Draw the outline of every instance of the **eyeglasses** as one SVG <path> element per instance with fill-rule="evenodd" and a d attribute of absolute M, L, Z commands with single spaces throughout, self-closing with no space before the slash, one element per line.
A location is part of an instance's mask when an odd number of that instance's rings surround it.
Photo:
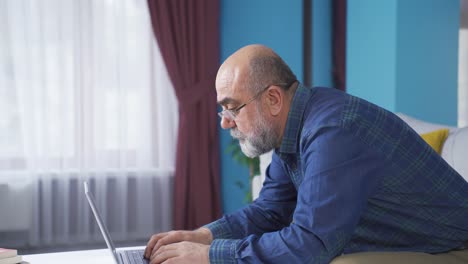
<path fill-rule="evenodd" d="M 281 83 L 277 84 L 270 84 L 264 88 L 250 99 L 246 102 L 235 108 L 231 109 L 226 109 L 218 113 L 219 117 L 227 119 L 231 121 L 235 119 L 241 109 L 245 107 L 246 105 L 250 103 L 256 99 L 264 92 L 269 88 L 272 86 L 288 87 L 293 84 L 292 83 L 289 85 L 285 83 Z"/>

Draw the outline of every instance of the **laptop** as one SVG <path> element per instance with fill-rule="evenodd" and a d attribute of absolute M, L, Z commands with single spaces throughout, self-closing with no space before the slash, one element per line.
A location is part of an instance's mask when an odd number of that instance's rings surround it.
<path fill-rule="evenodd" d="M 148 264 L 149 262 L 148 260 L 143 258 L 144 253 L 144 249 L 138 250 L 121 250 L 117 251 L 106 226 L 102 220 L 101 216 L 96 206 L 94 197 L 89 189 L 88 183 L 85 180 L 84 187 L 86 196 L 95 218 L 103 236 L 106 243 L 114 258 L 115 264 Z"/>

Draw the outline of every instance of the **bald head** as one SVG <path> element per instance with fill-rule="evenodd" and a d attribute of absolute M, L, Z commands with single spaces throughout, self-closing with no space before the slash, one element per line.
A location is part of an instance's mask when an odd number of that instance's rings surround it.
<path fill-rule="evenodd" d="M 267 47 L 260 45 L 250 45 L 242 48 L 227 58 L 220 68 L 216 79 L 217 101 L 225 109 L 222 113 L 221 125 L 222 129 L 231 129 L 231 135 L 239 141 L 242 151 L 249 157 L 254 157 L 278 147 L 281 142 L 291 103 L 297 84 L 293 85 L 296 80 L 295 76 L 287 65 L 274 51 Z"/>
<path fill-rule="evenodd" d="M 280 59 L 278 55 L 271 49 L 265 46 L 257 44 L 252 44 L 254 45 L 249 45 L 242 48 L 237 51 L 227 58 L 220 68 L 220 71 L 232 67 L 243 67 L 247 70 L 250 63 L 254 60 L 260 57 L 275 57 Z"/>
<path fill-rule="evenodd" d="M 271 49 L 262 45 L 255 44 L 243 47 L 227 58 L 218 71 L 216 82 L 217 89 L 241 89 L 241 92 L 248 92 L 253 94 L 259 91 L 267 85 L 274 84 L 284 84 L 283 88 L 288 89 L 286 84 L 290 84 L 297 79 L 286 63 Z"/>

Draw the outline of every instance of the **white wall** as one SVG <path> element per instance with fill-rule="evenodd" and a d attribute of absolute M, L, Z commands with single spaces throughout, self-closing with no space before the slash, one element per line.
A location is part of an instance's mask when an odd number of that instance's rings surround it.
<path fill-rule="evenodd" d="M 459 57 L 458 80 L 458 126 L 461 127 L 468 126 L 468 28 L 461 28 L 459 34 Z"/>

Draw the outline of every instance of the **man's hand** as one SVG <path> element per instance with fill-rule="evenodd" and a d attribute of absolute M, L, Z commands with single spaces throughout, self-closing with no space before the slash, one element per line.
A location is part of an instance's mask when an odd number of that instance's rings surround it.
<path fill-rule="evenodd" d="M 210 245 L 213 239 L 211 232 L 209 229 L 203 227 L 193 231 L 173 231 L 162 233 L 156 234 L 152 236 L 147 244 L 144 255 L 146 259 L 150 259 L 152 255 L 158 251 L 162 246 L 184 241 L 193 242 L 206 245 Z"/>
<path fill-rule="evenodd" d="M 184 242 L 175 243 L 167 245 L 162 246 L 152 255 L 150 260 L 150 264 L 157 264 L 161 263 L 168 264 L 174 263 L 181 264 L 209 264 L 209 250 L 210 246 L 198 243 L 184 241 Z"/>

